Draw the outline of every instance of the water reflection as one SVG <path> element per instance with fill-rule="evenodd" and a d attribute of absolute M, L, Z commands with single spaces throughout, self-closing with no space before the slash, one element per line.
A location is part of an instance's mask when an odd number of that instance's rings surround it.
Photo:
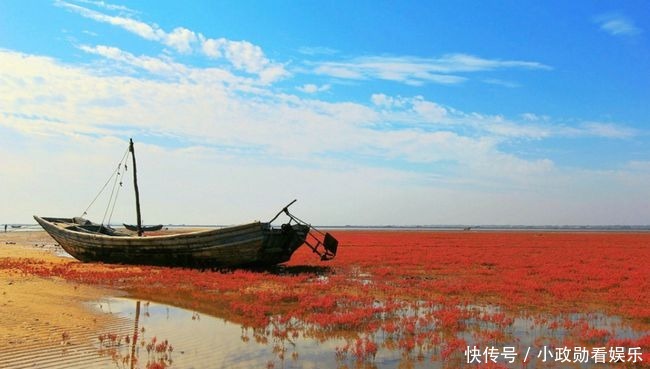
<path fill-rule="evenodd" d="M 562 347 L 567 338 L 582 339 L 574 342 L 583 344 L 586 337 L 594 346 L 606 344 L 610 338 L 637 338 L 647 333 L 636 331 L 626 326 L 619 318 L 598 314 L 569 314 L 562 316 L 509 316 L 496 307 L 467 305 L 451 308 L 428 304 L 417 307 L 412 306 L 392 312 L 402 317 L 403 328 L 386 325 L 369 332 L 327 332 L 294 318 L 273 317 L 267 327 L 247 328 L 235 323 L 195 311 L 158 303 L 121 298 L 111 298 L 99 302 L 95 305 L 101 311 L 131 320 L 133 324 L 130 329 L 117 332 L 104 332 L 98 337 L 97 348 L 100 355 L 111 357 L 117 368 L 307 368 L 371 369 L 378 368 L 458 368 L 467 366 L 466 359 L 460 352 L 468 345 L 477 345 L 482 349 L 492 345 L 498 348 L 506 346 L 514 347 L 520 356 L 530 347 L 535 355 L 544 347 Z M 544 363 L 534 357 L 525 368 L 558 367 L 551 361 Z M 452 355 L 444 357 L 454 341 L 459 346 Z M 502 362 L 503 367 L 523 367 L 520 359 L 514 365 Z M 618 368 L 622 365 L 599 364 L 598 368 Z M 563 366 L 586 368 L 594 365 L 580 365 Z M 604 337 L 593 333 L 608 332 Z"/>
<path fill-rule="evenodd" d="M 105 332 L 117 336 L 114 340 L 121 340 L 120 345 L 114 344 L 109 345 L 98 342 L 98 349 L 101 355 L 111 355 L 119 368 L 165 368 L 332 368 L 337 367 L 336 359 L 332 354 L 337 344 L 336 340 L 325 342 L 299 337 L 271 337 L 270 331 L 243 328 L 239 325 L 217 318 L 193 311 L 151 302 L 144 302 L 123 298 L 111 298 L 97 303 L 97 308 L 104 312 L 130 318 L 134 321 L 137 342 L 133 340 L 134 332 Z M 155 344 L 148 352 L 147 347 L 154 339 L 157 344 L 168 341 L 167 355 L 154 355 L 156 350 Z M 128 344 L 124 336 L 130 336 Z"/>

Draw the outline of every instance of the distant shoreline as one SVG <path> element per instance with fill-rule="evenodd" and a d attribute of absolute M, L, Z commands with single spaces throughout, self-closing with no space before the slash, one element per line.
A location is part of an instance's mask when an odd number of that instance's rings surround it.
<path fill-rule="evenodd" d="M 607 225 L 603 226 L 551 225 L 540 226 L 520 225 L 411 225 L 407 226 L 385 225 L 379 226 L 357 225 L 320 226 L 315 225 L 313 226 L 318 229 L 335 230 L 383 230 L 388 231 L 392 230 L 405 231 L 512 231 L 538 231 L 543 232 L 547 231 L 564 232 L 650 232 L 650 225 Z M 8 223 L 7 232 L 17 232 L 43 230 L 38 224 L 24 224 Z M 181 224 L 180 224 L 166 224 L 164 228 L 178 229 L 195 228 L 224 228 L 232 225 Z M 120 224 L 110 224 L 116 228 L 124 227 Z"/>

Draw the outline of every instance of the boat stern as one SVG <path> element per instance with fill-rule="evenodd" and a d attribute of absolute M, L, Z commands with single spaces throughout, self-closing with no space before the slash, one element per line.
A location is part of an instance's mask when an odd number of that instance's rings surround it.
<path fill-rule="evenodd" d="M 273 246 L 269 247 L 265 247 L 265 252 L 272 250 L 284 250 L 282 261 L 275 262 L 275 264 L 288 261 L 295 250 L 304 244 L 320 257 L 321 261 L 327 261 L 332 259 L 336 256 L 338 248 L 338 240 L 328 232 L 324 233 L 290 213 L 288 209 L 297 200 L 294 200 L 283 208 L 266 226 L 273 230 L 271 223 L 283 213 L 289 217 L 289 221 L 285 223 L 278 229 L 274 231 L 282 237 L 277 237 L 280 248 Z"/>

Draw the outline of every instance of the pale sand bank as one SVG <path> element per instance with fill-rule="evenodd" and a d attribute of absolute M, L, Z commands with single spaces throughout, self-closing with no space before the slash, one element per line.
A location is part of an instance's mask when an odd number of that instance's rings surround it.
<path fill-rule="evenodd" d="M 106 296 L 120 296 L 120 292 L 72 283 L 56 278 L 45 279 L 28 275 L 19 271 L 0 268 L 0 368 L 25 366 L 42 367 L 61 364 L 61 367 L 83 367 L 99 357 L 94 342 L 102 332 L 117 330 L 128 323 L 123 319 L 100 312 L 91 306 L 91 302 L 97 301 Z M 46 233 L 42 232 L 14 232 L 0 233 L 0 263 L 20 258 L 43 260 L 49 263 L 69 263 L 69 259 L 54 255 L 54 242 Z M 67 353 L 85 353 L 90 357 L 82 360 L 76 355 L 71 356 Z M 75 365 L 75 356 L 79 362 Z"/>

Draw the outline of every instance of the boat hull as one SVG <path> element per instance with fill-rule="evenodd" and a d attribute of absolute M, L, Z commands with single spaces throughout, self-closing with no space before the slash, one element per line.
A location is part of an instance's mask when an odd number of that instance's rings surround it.
<path fill-rule="evenodd" d="M 34 216 L 34 218 L 52 238 L 56 240 L 66 252 L 80 261 L 87 262 L 175 266 L 204 268 L 262 266 L 270 266 L 288 261 L 296 249 L 304 243 L 309 231 L 309 226 L 298 224 L 274 228 L 268 223 L 255 222 L 247 224 L 217 229 L 174 234 L 140 237 L 129 235 L 110 235 L 80 230 L 74 220 L 69 218 L 51 218 Z"/>
<path fill-rule="evenodd" d="M 161 230 L 163 227 L 162 223 L 158 225 L 142 226 L 141 225 L 141 230 L 145 232 L 151 232 Z M 127 230 L 132 231 L 138 231 L 137 225 L 126 224 L 122 224 Z"/>

